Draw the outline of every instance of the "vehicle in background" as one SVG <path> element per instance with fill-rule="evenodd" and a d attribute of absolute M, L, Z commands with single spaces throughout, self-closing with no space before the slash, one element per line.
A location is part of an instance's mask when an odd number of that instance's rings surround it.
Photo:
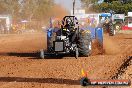
<path fill-rule="evenodd" d="M 128 16 L 125 17 L 125 19 L 124 26 L 122 26 L 122 30 L 132 30 L 132 12 L 128 12 Z"/>
<path fill-rule="evenodd" d="M 114 14 L 112 18 L 113 20 L 114 30 L 115 28 L 116 33 L 120 31 L 121 29 L 122 31 L 122 27 L 124 23 L 125 18 L 125 14 Z"/>
<path fill-rule="evenodd" d="M 122 30 L 122 27 L 125 21 L 125 14 L 111 14 L 111 13 L 102 13 L 99 15 L 99 22 L 103 25 L 104 29 L 107 29 L 105 31 L 106 31 L 110 33 L 111 32 L 112 33 L 113 30 L 113 34 L 112 35 L 114 35 L 119 32 L 119 31 Z M 109 22 L 111 25 L 109 25 Z M 110 29 L 110 26 L 112 29 Z M 111 23 L 110 22 L 111 22 Z"/>
<path fill-rule="evenodd" d="M 104 32 L 109 33 L 110 36 L 114 36 L 115 35 L 115 31 L 112 17 L 113 15 L 110 13 L 103 13 L 99 14 L 99 23 L 102 28 L 103 26 Z"/>

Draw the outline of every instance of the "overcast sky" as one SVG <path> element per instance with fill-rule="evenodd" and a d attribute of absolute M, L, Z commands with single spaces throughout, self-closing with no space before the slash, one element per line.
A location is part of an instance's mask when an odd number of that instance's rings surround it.
<path fill-rule="evenodd" d="M 72 5 L 73 1 L 74 0 L 53 0 L 56 1 L 54 2 L 63 6 L 69 11 L 73 10 L 72 9 L 73 3 Z M 77 9 L 81 8 L 81 5 L 80 0 L 75 0 L 76 2 L 75 8 Z"/>

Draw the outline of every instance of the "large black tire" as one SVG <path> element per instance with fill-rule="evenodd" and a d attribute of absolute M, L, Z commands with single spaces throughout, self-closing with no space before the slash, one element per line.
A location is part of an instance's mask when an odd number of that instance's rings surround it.
<path fill-rule="evenodd" d="M 109 23 L 109 36 L 114 36 L 115 34 L 115 30 L 112 23 Z"/>
<path fill-rule="evenodd" d="M 88 30 L 83 30 L 79 33 L 78 46 L 78 51 L 80 56 L 87 56 L 91 55 L 92 49 L 92 43 L 91 36 L 90 32 L 87 32 Z M 85 32 L 85 31 L 86 31 L 86 32 Z"/>

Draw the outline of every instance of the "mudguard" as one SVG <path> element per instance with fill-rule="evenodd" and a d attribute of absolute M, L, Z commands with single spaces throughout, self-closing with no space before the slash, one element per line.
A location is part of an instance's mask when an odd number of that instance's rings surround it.
<path fill-rule="evenodd" d="M 95 34 L 97 41 L 98 39 L 99 44 L 103 46 L 103 28 L 99 27 L 98 27 L 94 30 L 96 30 Z"/>
<path fill-rule="evenodd" d="M 103 28 L 101 27 L 94 27 L 96 28 L 92 27 L 86 27 L 81 29 L 86 30 L 90 30 L 91 36 L 91 38 L 92 40 L 97 39 L 100 45 L 103 45 Z"/>
<path fill-rule="evenodd" d="M 89 30 L 91 35 L 91 39 L 95 39 L 96 38 L 95 35 L 95 28 L 89 27 L 90 26 L 82 28 L 80 29 L 85 30 Z"/>

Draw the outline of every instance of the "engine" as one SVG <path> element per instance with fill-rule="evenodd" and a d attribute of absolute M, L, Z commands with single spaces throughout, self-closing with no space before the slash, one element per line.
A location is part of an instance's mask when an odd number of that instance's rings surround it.
<path fill-rule="evenodd" d="M 55 33 L 55 36 L 51 36 L 56 39 L 53 40 L 52 38 L 51 44 L 53 41 L 53 46 L 49 46 L 53 49 L 51 49 L 52 51 L 50 52 L 59 53 L 67 53 L 74 52 L 75 51 L 75 47 L 77 46 L 75 41 L 76 39 L 77 31 L 76 33 L 77 29 L 75 26 L 76 25 L 74 19 L 75 21 L 75 17 L 73 16 L 68 16 L 64 18 L 63 17 L 61 28 L 57 29 L 54 33 Z"/>

